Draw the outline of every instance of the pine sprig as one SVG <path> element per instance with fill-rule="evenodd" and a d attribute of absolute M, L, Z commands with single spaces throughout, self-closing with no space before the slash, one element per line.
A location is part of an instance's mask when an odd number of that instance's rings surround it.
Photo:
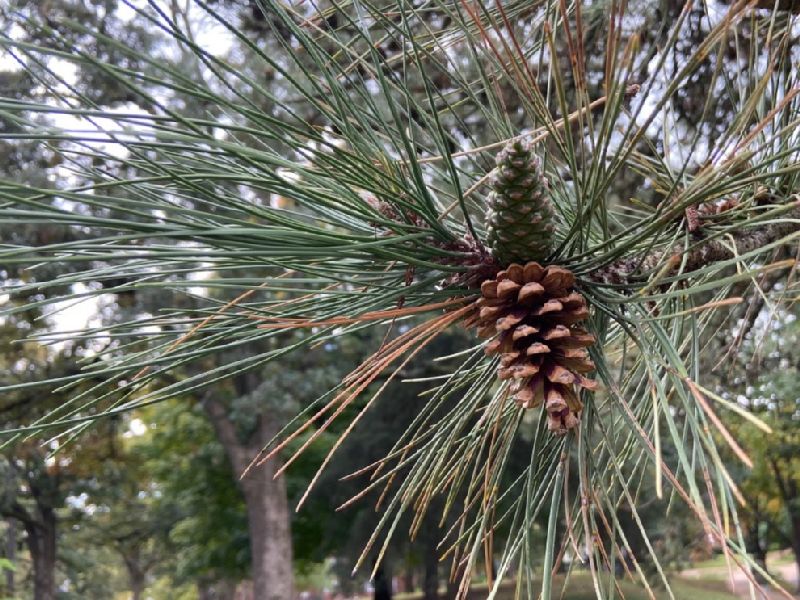
<path fill-rule="evenodd" d="M 657 496 L 676 493 L 735 560 L 748 563 L 740 530 L 729 536 L 712 507 L 736 518 L 735 493 L 711 432 L 719 428 L 700 383 L 699 354 L 719 323 L 715 318 L 761 273 L 793 267 L 789 261 L 771 262 L 771 251 L 796 240 L 800 152 L 798 78 L 785 51 L 792 27 L 776 13 L 755 13 L 742 1 L 720 16 L 702 13 L 710 28 L 695 44 L 690 6 L 655 28 L 649 44 L 630 32 L 626 19 L 648 18 L 637 2 L 613 12 L 601 5 L 514 2 L 483 6 L 438 1 L 420 8 L 403 3 L 344 3 L 304 13 L 275 1 L 260 2 L 276 44 L 268 52 L 213 6 L 197 0 L 198 9 L 232 37 L 247 60 L 236 64 L 212 53 L 153 3 L 134 12 L 160 33 L 185 63 L 156 59 L 75 22 L 49 23 L 30 13 L 17 21 L 47 44 L 1 35 L 0 42 L 41 84 L 42 102 L 0 98 L 0 118 L 15 126 L 2 136 L 8 144 L 41 143 L 65 160 L 52 187 L 7 179 L 0 182 L 0 227 L 65 228 L 70 238 L 49 243 L 2 242 L 0 264 L 27 277 L 6 279 L 4 317 L 106 294 L 154 294 L 167 304 L 119 322 L 73 332 L 76 339 L 108 343 L 103 360 L 87 360 L 83 371 L 45 381 L 8 384 L 6 390 L 55 384 L 77 391 L 68 405 L 9 433 L 11 441 L 47 428 L 68 439 L 94 420 L 195 391 L 298 350 L 370 327 L 402 327 L 333 390 L 307 407 L 253 461 L 269 459 L 295 437 L 348 416 L 348 433 L 380 395 L 361 398 L 371 384 L 399 378 L 401 369 L 447 328 L 463 326 L 479 307 L 480 284 L 498 278 L 511 261 L 540 260 L 575 273 L 574 292 L 589 303 L 587 327 L 598 342 L 587 351 L 603 389 L 580 397 L 582 417 L 565 438 L 548 434 L 546 407 L 526 412 L 512 401 L 508 384 L 495 378 L 499 360 L 478 346 L 455 358 L 450 376 L 432 382 L 425 406 L 387 458 L 360 471 L 368 490 L 382 490 L 382 519 L 366 549 L 385 548 L 404 514 L 414 513 L 412 534 L 436 497 L 445 499 L 442 520 L 454 518 L 441 546 L 466 594 L 474 566 L 492 558 L 494 540 L 504 537 L 498 581 L 519 560 L 518 590 L 532 597 L 534 572 L 545 572 L 544 597 L 553 590 L 550 574 L 570 544 L 585 543 L 598 597 L 611 587 L 600 581 L 631 542 L 615 513 L 621 502 L 629 505 L 643 539 L 649 539 L 636 507 L 637 489 L 652 478 Z M 484 182 L 493 178 L 496 151 L 519 138 L 532 140 L 529 151 L 543 157 L 535 181 L 546 179 L 547 226 L 521 236 L 522 254 L 508 255 L 493 243 L 503 225 L 488 214 Z M 96 70 L 131 93 L 136 107 L 104 108 L 63 77 L 62 62 Z M 675 116 L 695 76 L 708 78 L 707 94 L 699 119 L 717 118 L 706 126 Z M 84 47 L 81 37 L 111 46 L 137 68 L 104 63 Z M 510 453 L 522 434 L 530 436 L 530 462 L 513 472 Z M 587 76 L 591 42 L 602 56 L 602 86 Z M 531 531 L 547 515 L 544 551 L 535 547 Z M 647 544 L 658 578 L 669 586 L 655 551 Z M 569 531 L 558 547 L 556 533 L 562 517 Z M 637 577 L 650 589 L 643 565 L 632 565 Z M 235 351 L 243 355 L 196 368 Z M 513 200 L 530 201 L 527 187 Z"/>

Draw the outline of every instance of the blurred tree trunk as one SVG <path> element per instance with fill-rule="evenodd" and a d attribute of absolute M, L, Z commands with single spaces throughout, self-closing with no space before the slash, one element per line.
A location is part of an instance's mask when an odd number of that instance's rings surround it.
<path fill-rule="evenodd" d="M 17 533 L 17 522 L 13 519 L 7 519 L 6 522 L 7 527 L 6 532 L 6 543 L 5 558 L 13 564 L 16 559 Z M 14 571 L 11 569 L 5 569 L 5 594 L 10 597 L 14 596 L 15 581 L 14 576 Z"/>
<path fill-rule="evenodd" d="M 284 478 L 273 479 L 277 466 L 273 461 L 257 468 L 240 482 L 245 498 L 248 514 L 248 522 L 253 560 L 253 584 L 255 597 L 259 599 L 272 600 L 290 600 L 292 596 L 292 566 L 291 562 L 292 550 L 289 512 Z M 242 472 L 246 465 L 236 470 Z M 248 453 L 251 458 L 257 454 Z"/>
<path fill-rule="evenodd" d="M 452 581 L 448 580 L 446 594 L 445 596 L 446 600 L 454 600 L 457 598 L 460 580 Z"/>
<path fill-rule="evenodd" d="M 793 514 L 790 518 L 791 523 L 792 545 L 795 560 L 795 564 L 798 576 L 797 587 L 797 591 L 800 592 L 800 514 Z M 795 506 L 798 501 L 797 496 L 794 499 Z M 794 508 L 795 512 L 800 511 L 798 508 Z"/>
<path fill-rule="evenodd" d="M 15 499 L 0 505 L 0 512 L 4 517 L 15 519 L 24 527 L 26 534 L 25 540 L 31 559 L 33 575 L 33 600 L 55 600 L 56 534 L 57 518 L 54 506 L 57 499 L 58 476 L 53 476 L 31 469 L 24 481 L 34 503 L 28 508 Z M 11 475 L 8 480 L 15 486 L 19 485 Z M 30 474 L 35 472 L 36 476 Z"/>
<path fill-rule="evenodd" d="M 392 600 L 392 577 L 389 562 L 384 558 L 376 570 L 374 580 L 374 589 L 373 600 Z"/>
<path fill-rule="evenodd" d="M 223 405 L 214 399 L 206 398 L 203 404 L 217 435 L 231 462 L 246 503 L 252 562 L 253 596 L 259 600 L 291 600 L 293 596 L 292 549 L 289 508 L 284 477 L 274 479 L 274 475 L 280 465 L 279 460 L 272 460 L 251 470 L 247 477 L 239 480 L 239 477 L 264 446 L 278 432 L 278 424 L 264 415 L 259 416 L 257 430 L 243 443 L 239 438 L 234 425 L 229 418 Z"/>
<path fill-rule="evenodd" d="M 141 600 L 144 591 L 146 575 L 145 568 L 142 564 L 139 554 L 138 548 L 134 548 L 127 552 L 121 553 L 128 574 L 129 584 L 132 594 L 132 600 Z"/>
<path fill-rule="evenodd" d="M 774 457 L 770 459 L 770 464 L 781 496 L 785 505 L 790 526 L 789 534 L 798 574 L 797 590 L 800 591 L 800 502 L 797 501 L 800 496 L 797 481 L 795 478 L 796 474 L 792 471 L 791 466 L 786 470 Z"/>
<path fill-rule="evenodd" d="M 56 527 L 56 518 L 55 513 L 51 508 L 39 507 L 40 519 L 28 519 L 23 523 L 27 534 L 27 544 L 33 565 L 33 575 L 34 587 L 33 594 L 34 600 L 55 600 Z"/>
<path fill-rule="evenodd" d="M 424 541 L 424 567 L 423 600 L 438 600 L 439 596 L 438 594 L 439 578 L 438 569 L 439 565 L 437 547 L 437 543 L 438 539 L 436 535 L 438 531 L 434 523 L 430 523 L 426 529 L 426 533 Z"/>
<path fill-rule="evenodd" d="M 761 532 L 761 525 L 764 523 L 760 517 L 760 504 L 756 498 L 751 507 L 751 512 L 752 516 L 749 520 L 745 539 L 747 551 L 761 568 L 767 571 L 767 566 L 766 562 L 767 554 L 767 550 Z M 754 572 L 755 579 L 760 583 L 765 583 L 766 579 L 759 572 Z"/>

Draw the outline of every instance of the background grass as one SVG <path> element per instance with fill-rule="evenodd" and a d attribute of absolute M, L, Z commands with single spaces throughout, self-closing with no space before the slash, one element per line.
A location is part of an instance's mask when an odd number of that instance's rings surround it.
<path fill-rule="evenodd" d="M 738 597 L 726 591 L 724 582 L 714 581 L 685 581 L 679 579 L 671 582 L 675 600 L 734 600 Z M 596 598 L 590 572 L 576 572 L 570 575 L 567 587 L 563 589 L 565 579 L 564 575 L 556 576 L 553 583 L 554 597 L 566 600 L 592 600 Z M 625 600 L 649 600 L 649 596 L 643 587 L 632 582 L 619 580 L 619 586 Z M 488 595 L 488 588 L 485 584 L 473 585 L 467 600 L 484 600 Z M 514 596 L 514 588 L 513 583 L 502 587 L 500 593 L 496 596 L 496 600 L 512 600 Z M 396 600 L 418 600 L 422 598 L 422 593 L 396 594 Z M 658 600 L 666 600 L 670 597 L 664 590 L 653 589 Z M 537 582 L 537 593 L 542 582 Z"/>

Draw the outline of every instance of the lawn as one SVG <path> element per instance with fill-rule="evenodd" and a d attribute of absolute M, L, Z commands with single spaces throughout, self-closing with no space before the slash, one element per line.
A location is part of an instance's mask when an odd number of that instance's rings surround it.
<path fill-rule="evenodd" d="M 685 581 L 690 581 L 694 584 L 699 581 L 706 582 L 716 582 L 721 586 L 729 579 L 729 572 L 724 557 L 720 555 L 708 560 L 697 563 L 681 574 Z M 792 554 L 784 551 L 770 553 L 767 559 L 767 565 L 772 577 L 787 590 L 793 590 L 797 586 L 794 564 L 794 558 Z"/>
<path fill-rule="evenodd" d="M 737 597 L 725 591 L 724 585 L 718 582 L 708 581 L 691 582 L 677 579 L 671 582 L 675 600 L 737 600 Z M 596 598 L 590 574 L 585 572 L 578 572 L 571 575 L 566 589 L 562 592 L 564 577 L 559 575 L 554 582 L 554 598 L 562 598 L 566 600 L 592 600 Z M 643 587 L 629 581 L 619 580 L 619 586 L 623 596 L 617 593 L 616 597 L 623 597 L 627 600 L 648 600 L 649 596 Z M 475 585 L 468 596 L 469 600 L 484 600 L 488 595 L 488 588 L 484 585 Z M 512 600 L 514 596 L 514 585 L 510 583 L 502 586 L 500 593 L 496 596 L 497 600 Z M 421 599 L 421 594 L 399 594 L 394 597 L 398 600 L 417 600 Z M 665 600 L 669 598 L 668 594 L 662 590 L 654 590 L 658 600 Z M 537 584 L 536 593 L 540 590 Z"/>
<path fill-rule="evenodd" d="M 767 557 L 767 563 L 768 567 L 790 564 L 794 561 L 793 555 L 789 552 L 781 551 L 779 552 L 770 552 Z M 727 568 L 726 560 L 724 555 L 721 553 L 708 560 L 699 562 L 692 565 L 691 569 L 720 568 Z"/>

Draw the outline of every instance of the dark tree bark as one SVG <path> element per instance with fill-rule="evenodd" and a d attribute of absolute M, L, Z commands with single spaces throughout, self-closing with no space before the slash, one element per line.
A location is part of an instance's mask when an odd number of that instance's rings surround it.
<path fill-rule="evenodd" d="M 390 568 L 388 562 L 384 559 L 375 571 L 373 600 L 392 600 L 392 578 Z"/>
<path fill-rule="evenodd" d="M 13 564 L 16 559 L 17 533 L 17 522 L 13 519 L 7 519 L 6 544 L 5 558 Z M 15 586 L 14 571 L 11 569 L 5 569 L 5 594 L 10 597 L 14 596 Z"/>
<path fill-rule="evenodd" d="M 777 460 L 773 458 L 770 462 L 778 487 L 789 517 L 791 545 L 793 552 L 798 573 L 800 575 L 800 505 L 797 501 L 799 491 L 797 481 L 793 478 L 794 474 L 790 472 L 785 475 Z M 797 589 L 800 593 L 800 579 L 798 579 Z"/>
<path fill-rule="evenodd" d="M 144 591 L 146 579 L 146 569 L 142 564 L 139 554 L 138 549 L 133 549 L 130 551 L 122 554 L 123 561 L 125 565 L 128 574 L 129 584 L 132 594 L 132 600 L 141 600 Z"/>
<path fill-rule="evenodd" d="M 448 564 L 447 566 L 446 574 L 447 582 L 445 597 L 446 600 L 456 600 L 461 582 L 461 571 L 452 574 Z"/>
<path fill-rule="evenodd" d="M 32 558 L 34 575 L 34 600 L 54 600 L 56 596 L 55 585 L 56 551 L 56 539 L 57 519 L 55 507 L 60 504 L 58 500 L 60 484 L 60 477 L 57 472 L 53 475 L 43 473 L 39 478 L 28 477 L 27 483 L 35 504 L 35 516 L 23 522 L 27 533 L 27 544 Z"/>
<path fill-rule="evenodd" d="M 19 502 L 15 501 L 2 507 L 2 512 L 4 516 L 14 519 L 22 524 L 26 532 L 26 537 L 25 541 L 31 558 L 34 584 L 33 595 L 34 600 L 55 600 L 55 594 L 56 536 L 57 519 L 53 508 L 37 504 L 35 514 L 29 511 Z"/>
<path fill-rule="evenodd" d="M 256 431 L 245 441 L 240 440 L 235 427 L 228 417 L 224 405 L 208 397 L 204 402 L 205 409 L 233 467 L 246 504 L 252 561 L 253 595 L 259 600 L 292 600 L 293 594 L 292 547 L 290 524 L 291 520 L 284 477 L 273 478 L 280 464 L 277 459 L 254 468 L 242 480 L 238 477 L 279 429 L 279 422 L 260 415 Z"/>
<path fill-rule="evenodd" d="M 424 569 L 423 596 L 424 600 L 438 600 L 439 575 L 438 571 L 439 563 L 437 549 L 437 539 L 435 535 L 436 529 L 431 526 L 425 535 L 424 546 Z"/>
<path fill-rule="evenodd" d="M 33 600 L 54 600 L 56 596 L 55 584 L 57 519 L 55 507 L 60 504 L 59 492 L 60 478 L 59 474 L 51 475 L 41 470 L 41 460 L 34 459 L 34 466 L 18 471 L 9 461 L 5 485 L 13 490 L 19 486 L 18 475 L 24 474 L 24 480 L 33 501 L 32 506 L 23 505 L 15 496 L 0 505 L 0 514 L 7 518 L 16 520 L 25 529 L 26 535 L 25 541 L 31 558 L 33 577 Z"/>
<path fill-rule="evenodd" d="M 765 571 L 767 571 L 766 556 L 767 558 L 767 551 L 760 532 L 760 527 L 762 522 L 758 514 L 758 505 L 754 503 L 753 510 L 753 514 L 747 530 L 746 543 L 746 550 L 753 558 L 758 565 Z M 766 579 L 759 573 L 755 571 L 754 576 L 759 583 L 765 583 Z"/>
<path fill-rule="evenodd" d="M 795 562 L 798 575 L 800 576 L 800 515 L 796 514 L 791 516 L 792 538 L 792 546 L 795 559 Z M 797 591 L 800 592 L 800 578 L 798 576 Z"/>
<path fill-rule="evenodd" d="M 413 569 L 409 568 L 405 572 L 403 576 L 403 583 L 404 587 L 403 592 L 414 592 L 414 573 Z"/>
<path fill-rule="evenodd" d="M 800 13 L 800 0 L 778 0 L 777 7 L 774 0 L 759 0 L 755 3 L 755 7 L 763 9 L 770 9 L 768 10 L 776 9 L 780 11 L 790 11 L 796 14 Z"/>
<path fill-rule="evenodd" d="M 55 600 L 56 532 L 56 518 L 55 513 L 51 508 L 40 509 L 40 519 L 29 519 L 23 522 L 27 535 L 26 541 L 33 565 L 33 575 L 34 587 L 33 594 L 34 600 Z"/>

